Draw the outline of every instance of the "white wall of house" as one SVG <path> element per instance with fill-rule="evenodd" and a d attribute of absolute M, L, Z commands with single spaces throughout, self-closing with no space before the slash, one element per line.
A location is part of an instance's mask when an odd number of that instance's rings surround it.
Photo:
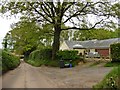
<path fill-rule="evenodd" d="M 60 50 L 70 50 L 70 49 L 65 42 L 65 40 L 60 46 Z"/>

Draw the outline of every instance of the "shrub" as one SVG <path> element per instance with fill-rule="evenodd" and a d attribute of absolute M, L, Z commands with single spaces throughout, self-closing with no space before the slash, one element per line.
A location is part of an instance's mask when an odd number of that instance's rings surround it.
<path fill-rule="evenodd" d="M 48 48 L 43 48 L 45 49 L 36 50 L 31 53 L 30 52 L 29 58 L 30 59 L 26 62 L 34 66 L 38 66 L 37 67 L 42 65 L 51 66 L 59 66 L 57 65 L 56 65 L 56 61 L 55 60 L 51 60 L 52 56 L 52 49 Z"/>
<path fill-rule="evenodd" d="M 77 56 L 78 51 L 73 50 L 69 51 L 67 50 L 63 51 L 59 51 L 57 54 L 57 56 L 56 60 L 52 60 L 51 56 L 52 58 L 52 49 L 45 48 L 47 49 L 36 50 L 32 52 L 29 56 L 29 60 L 27 61 L 26 62 L 34 66 L 38 66 L 36 67 L 43 65 L 55 67 L 59 67 L 59 65 L 60 61 L 59 61 L 61 58 L 65 60 L 64 62 L 67 64 L 71 63 L 70 62 L 69 60 L 72 60 L 72 66 L 76 66 L 78 63 L 79 62 L 80 62 L 78 54 Z M 82 61 L 82 58 L 81 59 Z"/>
<path fill-rule="evenodd" d="M 34 60 L 42 60 L 51 59 L 52 55 L 52 49 L 49 49 L 45 48 L 47 49 L 36 50 L 30 53 L 29 58 L 29 59 Z"/>
<path fill-rule="evenodd" d="M 112 62 L 120 62 L 120 43 L 115 43 L 117 44 L 112 44 L 110 45 L 111 53 Z"/>
<path fill-rule="evenodd" d="M 57 52 L 57 58 L 59 59 L 68 60 L 72 60 L 79 59 L 79 56 L 77 55 L 78 53 L 78 51 L 74 50 L 65 50 L 63 51 L 61 50 Z"/>
<path fill-rule="evenodd" d="M 8 52 L 3 50 L 2 53 L 2 71 L 5 72 L 12 69 L 16 68 L 20 63 L 20 61 L 18 57 L 13 55 Z"/>

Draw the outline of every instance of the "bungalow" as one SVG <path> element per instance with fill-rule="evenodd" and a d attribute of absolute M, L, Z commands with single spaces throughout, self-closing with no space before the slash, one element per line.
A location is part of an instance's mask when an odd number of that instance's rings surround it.
<path fill-rule="evenodd" d="M 111 44 L 120 42 L 120 38 L 112 38 L 112 39 L 98 40 L 94 40 L 80 41 L 69 41 L 65 40 L 62 44 L 61 43 L 60 50 L 74 50 L 72 49 L 79 50 L 77 51 L 83 55 L 86 53 L 91 52 L 97 52 L 102 56 L 106 57 L 110 55 L 110 46 Z"/>

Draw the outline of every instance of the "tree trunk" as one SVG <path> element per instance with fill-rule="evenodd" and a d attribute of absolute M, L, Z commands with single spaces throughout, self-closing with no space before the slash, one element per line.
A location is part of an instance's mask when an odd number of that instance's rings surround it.
<path fill-rule="evenodd" d="M 60 37 L 61 29 L 61 25 L 57 25 L 53 28 L 55 29 L 54 34 L 54 39 L 52 47 L 52 60 L 55 60 L 56 56 L 56 52 L 59 50 L 60 42 Z"/>

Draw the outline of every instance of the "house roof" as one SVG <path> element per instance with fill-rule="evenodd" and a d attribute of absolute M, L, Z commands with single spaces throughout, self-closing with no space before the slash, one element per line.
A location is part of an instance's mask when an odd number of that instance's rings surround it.
<path fill-rule="evenodd" d="M 72 49 L 73 49 L 73 46 L 78 45 L 82 45 L 83 47 L 81 48 L 108 48 L 111 46 L 109 45 L 115 43 L 120 42 L 120 38 L 112 38 L 112 39 L 98 40 L 94 40 L 80 41 L 66 41 L 68 40 L 65 41 L 69 48 Z"/>

